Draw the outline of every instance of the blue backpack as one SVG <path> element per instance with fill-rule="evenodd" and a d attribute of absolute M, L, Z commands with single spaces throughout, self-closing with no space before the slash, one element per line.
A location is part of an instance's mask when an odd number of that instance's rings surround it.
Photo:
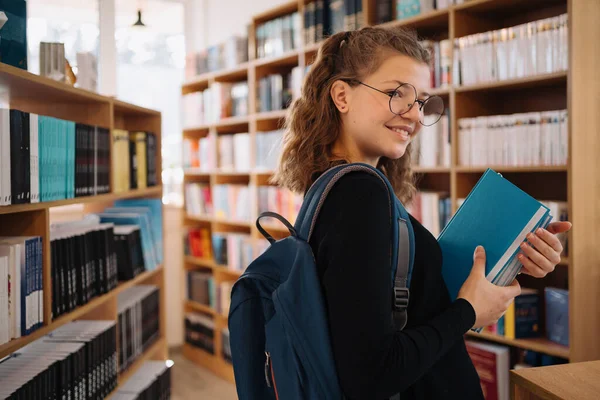
<path fill-rule="evenodd" d="M 402 329 L 406 325 L 410 277 L 414 260 L 414 233 L 407 212 L 395 195 L 391 184 L 382 172 L 368 164 L 354 163 L 330 168 L 317 179 L 306 194 L 294 226 L 278 214 L 267 212 L 261 213 L 256 222 L 258 229 L 270 243 L 265 252 L 254 260 L 233 286 L 232 290 L 228 324 L 234 373 L 238 395 L 241 400 L 310 399 L 339 400 L 344 398 L 337 375 L 330 340 L 326 312 L 314 257 L 309 241 L 320 209 L 332 187 L 343 175 L 355 171 L 366 171 L 374 174 L 385 182 L 389 192 L 390 208 L 393 230 L 393 253 L 391 259 L 390 283 L 393 317 L 396 329 Z M 277 217 L 289 230 L 290 236 L 276 241 L 259 224 L 262 217 Z"/>

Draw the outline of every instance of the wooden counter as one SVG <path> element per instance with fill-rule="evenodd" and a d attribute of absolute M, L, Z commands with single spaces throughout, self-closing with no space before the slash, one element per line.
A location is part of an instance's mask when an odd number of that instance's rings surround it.
<path fill-rule="evenodd" d="M 600 361 L 585 362 L 565 364 L 552 366 L 511 370 L 510 374 L 511 386 L 511 399 L 515 400 L 560 399 L 576 400 L 585 399 L 600 399 Z"/>

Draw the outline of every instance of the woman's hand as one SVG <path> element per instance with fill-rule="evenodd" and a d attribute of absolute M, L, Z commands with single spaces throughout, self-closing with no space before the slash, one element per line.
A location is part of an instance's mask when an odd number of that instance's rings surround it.
<path fill-rule="evenodd" d="M 490 282 L 486 279 L 485 266 L 486 257 L 484 247 L 478 246 L 475 251 L 474 256 L 474 262 L 471 272 L 458 293 L 458 298 L 462 298 L 468 301 L 472 306 L 476 315 L 476 320 L 473 328 L 478 328 L 488 326 L 496 322 L 506 311 L 517 295 L 521 294 L 521 288 L 516 278 L 510 286 L 498 286 Z"/>
<path fill-rule="evenodd" d="M 546 229 L 541 228 L 537 229 L 535 233 L 530 233 L 527 237 L 528 244 L 526 241 L 521 244 L 522 253 L 518 255 L 519 261 L 524 265 L 521 272 L 541 279 L 554 270 L 556 266 L 560 261 L 563 248 L 556 234 L 566 232 L 571 229 L 572 223 L 565 221 L 556 222 L 550 223 Z"/>

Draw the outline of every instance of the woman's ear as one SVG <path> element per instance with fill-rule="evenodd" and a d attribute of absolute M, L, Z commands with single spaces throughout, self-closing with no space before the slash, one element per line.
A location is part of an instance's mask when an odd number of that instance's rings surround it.
<path fill-rule="evenodd" d="M 349 110 L 350 93 L 350 89 L 349 85 L 345 82 L 340 80 L 336 80 L 332 86 L 330 92 L 331 97 L 337 109 L 342 113 L 347 113 Z"/>

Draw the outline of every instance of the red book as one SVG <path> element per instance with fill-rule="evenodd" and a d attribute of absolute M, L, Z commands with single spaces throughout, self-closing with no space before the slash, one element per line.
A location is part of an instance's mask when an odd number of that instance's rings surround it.
<path fill-rule="evenodd" d="M 510 396 L 509 376 L 510 358 L 509 348 L 504 346 L 483 343 L 466 340 L 466 346 L 467 350 L 476 369 L 480 378 L 481 386 L 486 400 L 509 400 Z"/>

